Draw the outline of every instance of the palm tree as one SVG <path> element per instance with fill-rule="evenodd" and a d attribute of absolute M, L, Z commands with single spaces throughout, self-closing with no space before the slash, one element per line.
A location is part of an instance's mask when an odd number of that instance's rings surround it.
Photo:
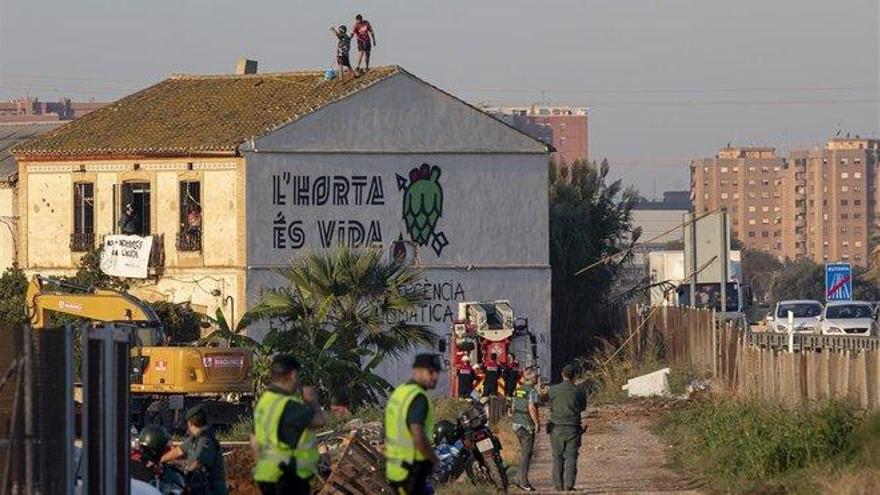
<path fill-rule="evenodd" d="M 407 351 L 434 343 L 436 337 L 427 326 L 407 323 L 408 315 L 426 301 L 424 292 L 413 288 L 423 275 L 411 263 L 385 258 L 380 250 L 358 250 L 342 247 L 329 252 L 309 252 L 276 271 L 286 282 L 285 286 L 266 292 L 255 307 L 244 317 L 245 325 L 257 320 L 269 320 L 274 327 L 263 341 L 279 352 L 291 352 L 312 365 L 304 377 L 329 394 L 352 405 L 374 399 L 379 393 L 389 390 L 389 384 L 372 373 L 386 356 L 396 357 Z"/>

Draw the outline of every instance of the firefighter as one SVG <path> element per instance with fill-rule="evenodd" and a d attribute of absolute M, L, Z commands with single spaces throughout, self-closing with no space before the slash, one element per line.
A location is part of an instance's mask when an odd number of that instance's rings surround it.
<path fill-rule="evenodd" d="M 412 368 L 412 379 L 397 387 L 391 395 L 386 406 L 384 422 L 385 435 L 386 477 L 396 495 L 425 494 L 427 489 L 427 478 L 439 461 L 431 446 L 430 436 L 433 432 L 433 409 L 426 392 L 436 386 L 442 368 L 439 355 L 433 354 L 419 354 L 415 358 Z"/>
<path fill-rule="evenodd" d="M 461 398 L 468 398 L 473 391 L 475 378 L 474 374 L 474 370 L 470 363 L 470 358 L 466 355 L 462 357 L 462 358 L 457 370 L 457 386 L 458 396 Z"/>
<path fill-rule="evenodd" d="M 325 418 L 323 410 L 317 401 L 314 389 L 310 387 L 302 387 L 302 398 L 294 395 L 298 385 L 300 363 L 291 355 L 279 355 L 274 358 L 270 372 L 271 383 L 261 396 L 254 410 L 254 432 L 251 436 L 251 444 L 256 460 L 253 477 L 263 495 L 300 494 L 310 494 L 310 480 L 317 472 L 318 456 L 315 429 L 324 426 Z"/>
<path fill-rule="evenodd" d="M 188 410 L 186 414 L 187 427 L 189 434 L 183 442 L 178 446 L 173 447 L 161 457 L 160 462 L 166 463 L 183 457 L 187 458 L 184 470 L 188 475 L 188 485 L 193 495 L 224 495 L 228 493 L 221 447 L 214 434 L 214 430 L 208 423 L 206 413 L 200 404 Z"/>
<path fill-rule="evenodd" d="M 483 384 L 483 396 L 486 397 L 494 396 L 498 395 L 499 366 L 496 353 L 491 353 L 488 359 L 483 362 L 482 367 L 484 375 Z"/>
<path fill-rule="evenodd" d="M 507 397 L 513 397 L 518 384 L 520 372 L 520 366 L 516 359 L 515 355 L 512 353 L 508 353 L 508 360 L 505 369 L 504 384 L 504 395 Z"/>

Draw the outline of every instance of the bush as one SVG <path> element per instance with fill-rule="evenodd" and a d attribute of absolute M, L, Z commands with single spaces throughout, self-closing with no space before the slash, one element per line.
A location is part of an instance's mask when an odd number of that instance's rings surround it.
<path fill-rule="evenodd" d="M 9 325 L 22 322 L 25 318 L 25 294 L 28 282 L 23 271 L 16 266 L 13 266 L 5 271 L 0 278 L 0 325 Z"/>
<path fill-rule="evenodd" d="M 792 409 L 777 405 L 758 402 L 724 399 L 702 402 L 691 407 L 671 413 L 660 426 L 660 430 L 672 444 L 672 454 L 675 462 L 699 473 L 717 488 L 738 487 L 745 490 L 755 489 L 754 484 L 787 483 L 786 479 L 795 472 L 813 465 L 826 465 L 857 457 L 854 452 L 869 445 L 860 437 L 872 423 L 860 422 L 852 408 L 841 402 L 830 402 L 813 409 L 796 408 Z M 871 434 L 875 447 L 880 437 L 880 426 Z"/>

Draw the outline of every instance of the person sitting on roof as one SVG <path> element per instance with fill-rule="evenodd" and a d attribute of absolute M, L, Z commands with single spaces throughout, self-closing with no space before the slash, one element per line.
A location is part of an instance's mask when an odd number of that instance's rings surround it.
<path fill-rule="evenodd" d="M 330 29 L 336 36 L 338 41 L 337 46 L 336 59 L 338 70 L 338 74 L 340 78 L 344 79 L 345 69 L 354 77 L 354 73 L 350 64 L 349 55 L 350 52 L 351 38 L 347 33 L 347 27 L 341 24 L 338 28 L 330 27 Z"/>

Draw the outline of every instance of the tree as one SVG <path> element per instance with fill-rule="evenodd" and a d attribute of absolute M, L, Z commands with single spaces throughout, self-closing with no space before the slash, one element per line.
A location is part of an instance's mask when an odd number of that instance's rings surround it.
<path fill-rule="evenodd" d="M 162 323 L 166 333 L 171 343 L 188 343 L 193 342 L 199 339 L 201 331 L 201 323 L 204 316 L 194 310 L 188 303 L 174 303 L 161 301 L 149 304 L 154 310 Z"/>
<path fill-rule="evenodd" d="M 783 267 L 783 263 L 775 256 L 764 251 L 746 248 L 742 250 L 742 262 L 743 282 L 751 287 L 757 301 L 762 304 L 770 302 L 774 279 L 778 276 Z"/>
<path fill-rule="evenodd" d="M 0 325 L 10 325 L 20 323 L 25 319 L 25 295 L 28 282 L 24 272 L 16 266 L 12 266 L 5 271 L 0 278 Z"/>
<path fill-rule="evenodd" d="M 640 232 L 631 227 L 631 211 L 638 199 L 638 193 L 632 188 L 623 188 L 620 180 L 609 182 L 608 175 L 610 168 L 606 159 L 599 165 L 578 161 L 569 168 L 550 166 L 549 187 L 550 211 L 550 258 L 552 270 L 552 337 L 553 377 L 561 366 L 586 353 L 598 344 L 600 338 L 611 335 L 618 328 L 619 310 L 609 299 L 610 289 L 623 264 L 629 261 L 629 256 L 620 256 L 609 262 L 600 264 L 579 275 L 575 273 L 607 256 L 626 250 L 638 240 Z"/>
<path fill-rule="evenodd" d="M 812 299 L 820 301 L 825 301 L 825 280 L 824 265 L 816 263 L 810 260 L 787 261 L 773 282 L 771 292 L 773 301 L 797 299 Z M 865 280 L 864 274 L 868 271 L 864 268 L 857 266 L 853 268 L 853 293 L 852 297 L 854 300 L 873 301 L 880 299 L 880 289 L 875 283 Z"/>
<path fill-rule="evenodd" d="M 382 251 L 339 248 L 330 252 L 308 253 L 277 271 L 286 280 L 286 286 L 267 291 L 258 303 L 243 319 L 244 324 L 260 320 L 269 320 L 273 327 L 262 343 L 270 346 L 274 352 L 291 352 L 310 367 L 303 378 L 315 385 L 334 402 L 355 406 L 375 400 L 390 389 L 390 385 L 372 372 L 388 356 L 396 357 L 409 350 L 434 343 L 436 336 L 425 326 L 408 323 L 406 319 L 409 312 L 426 301 L 424 293 L 413 288 L 421 276 L 421 272 L 408 262 L 384 259 Z"/>

